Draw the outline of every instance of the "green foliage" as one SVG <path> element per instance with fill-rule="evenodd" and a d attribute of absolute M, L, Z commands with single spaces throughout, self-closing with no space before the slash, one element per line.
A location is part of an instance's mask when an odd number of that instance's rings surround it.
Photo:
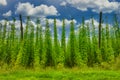
<path fill-rule="evenodd" d="M 114 65 L 114 69 L 116 70 L 120 70 L 120 54 L 116 59 L 116 61 Z"/>
<path fill-rule="evenodd" d="M 87 51 L 88 46 L 87 43 L 87 28 L 85 27 L 84 18 L 82 20 L 82 25 L 80 26 L 79 33 L 79 52 L 82 59 L 84 65 L 86 65 L 88 60 L 87 56 L 88 58 Z"/>
<path fill-rule="evenodd" d="M 53 50 L 54 56 L 53 54 L 54 57 L 55 65 L 57 65 L 61 63 L 62 62 L 60 58 L 61 58 L 61 57 L 60 53 L 61 55 L 60 51 L 60 47 L 58 39 L 58 34 L 57 36 L 58 33 L 57 32 L 56 19 L 54 19 L 54 46 Z"/>
<path fill-rule="evenodd" d="M 92 66 L 95 64 L 100 64 L 101 62 L 101 51 L 98 47 L 98 37 L 96 31 L 95 25 L 94 24 L 94 20 L 92 18 L 92 40 L 91 44 L 92 42 L 91 47 L 91 55 L 94 56 L 90 58 L 92 58 L 91 63 L 92 61 Z"/>
<path fill-rule="evenodd" d="M 40 64 L 40 59 L 39 48 L 39 44 L 38 46 L 39 42 L 39 32 L 40 24 L 40 20 L 38 18 L 36 24 L 37 24 L 36 33 L 36 39 L 35 46 L 36 48 L 34 50 L 34 66 L 35 68 L 39 68 Z"/>
<path fill-rule="evenodd" d="M 93 70 L 95 69 L 89 70 L 79 70 L 73 69 L 57 70 L 50 70 L 48 69 L 47 71 L 45 70 L 33 71 L 35 70 L 9 70 L 11 71 L 0 70 L 0 79 L 3 80 L 10 80 L 8 79 L 15 80 L 120 80 L 120 73 L 119 71 L 115 71 L 99 70 Z"/>
<path fill-rule="evenodd" d="M 46 24 L 45 35 L 45 53 L 46 57 L 45 66 L 53 66 L 55 61 L 53 59 L 52 46 L 51 36 L 49 24 L 48 20 L 46 20 Z"/>
<path fill-rule="evenodd" d="M 70 43 L 69 48 L 70 51 L 69 52 L 70 57 L 69 58 L 69 65 L 70 67 L 74 67 L 76 64 L 76 47 L 75 49 L 76 44 L 76 40 L 74 28 L 74 24 L 73 19 L 70 24 L 71 25 L 70 28 L 70 38 L 69 45 Z"/>
<path fill-rule="evenodd" d="M 65 19 L 62 20 L 61 33 L 61 37 L 62 38 L 58 37 L 58 29 L 56 19 L 54 19 L 54 23 L 53 26 L 50 26 L 48 20 L 46 19 L 45 31 L 44 31 L 39 19 L 37 19 L 36 24 L 36 28 L 31 21 L 29 16 L 27 19 L 26 25 L 24 31 L 24 37 L 22 41 L 20 38 L 20 34 L 21 33 L 17 32 L 15 24 L 16 20 L 14 19 L 12 23 L 10 23 L 6 20 L 4 24 L 0 24 L 0 67 L 6 65 L 10 67 L 19 68 L 17 67 L 32 68 L 39 69 L 49 67 L 61 68 L 66 67 L 89 67 L 100 66 L 107 69 L 111 69 L 109 67 L 113 64 L 120 53 L 120 29 L 117 20 L 115 20 L 113 26 L 109 26 L 107 22 L 105 27 L 102 24 L 101 44 L 101 48 L 98 47 L 98 34 L 97 30 L 98 30 L 94 23 L 94 19 L 92 19 L 91 24 L 89 23 L 85 24 L 84 18 L 82 18 L 82 22 L 79 26 L 79 29 L 75 26 L 74 21 L 75 20 L 71 20 L 69 37 L 66 36 L 66 28 Z M 11 26 L 9 30 L 7 26 Z M 50 35 L 53 34 L 52 32 L 54 32 L 54 36 Z M 51 30 L 51 27 L 53 27 L 53 30 Z M 78 32 L 75 32 L 77 28 Z M 67 41 L 66 37 L 67 38 L 69 39 Z"/>
<path fill-rule="evenodd" d="M 65 20 L 63 18 L 62 24 L 62 28 L 61 41 L 61 52 L 62 56 L 61 57 L 63 61 L 63 63 L 66 67 L 66 60 L 67 62 L 66 58 L 67 54 L 66 56 L 66 38 L 65 25 Z"/>

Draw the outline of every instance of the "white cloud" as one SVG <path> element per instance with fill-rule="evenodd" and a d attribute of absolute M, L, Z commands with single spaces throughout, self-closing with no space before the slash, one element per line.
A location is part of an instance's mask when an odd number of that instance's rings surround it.
<path fill-rule="evenodd" d="M 87 11 L 89 7 L 90 8 L 91 8 L 93 12 L 97 12 L 97 13 L 101 11 L 103 11 L 105 13 L 110 13 L 117 10 L 120 5 L 120 3 L 118 2 L 111 2 L 108 0 L 66 0 L 67 3 L 76 8 L 82 11 Z"/>
<path fill-rule="evenodd" d="M 7 1 L 5 0 L 0 0 L 0 5 L 5 6 L 7 5 Z"/>
<path fill-rule="evenodd" d="M 93 20 L 94 23 L 93 23 L 96 28 L 98 27 L 99 23 L 97 20 L 93 19 L 88 19 L 89 20 L 85 20 L 86 25 L 87 23 L 91 25 L 90 26 L 92 25 L 92 20 Z"/>
<path fill-rule="evenodd" d="M 61 21 L 63 20 L 57 19 L 56 18 L 56 23 L 57 27 L 62 27 L 63 22 Z M 70 24 L 72 22 L 70 21 L 72 20 L 65 19 L 65 24 L 67 28 Z M 54 23 L 54 19 L 48 19 L 50 25 L 53 25 Z M 78 22 L 74 19 L 73 21 L 75 25 L 77 23 Z"/>
<path fill-rule="evenodd" d="M 61 3 L 59 4 L 62 6 L 66 6 L 67 3 L 64 1 Z"/>
<path fill-rule="evenodd" d="M 19 3 L 17 6 L 16 12 L 14 13 L 19 14 L 27 15 L 32 16 L 30 15 L 35 16 L 40 16 L 38 17 L 43 16 L 47 16 L 54 15 L 58 15 L 58 13 L 57 9 L 53 6 L 48 6 L 43 4 L 39 6 L 33 6 L 35 5 L 28 3 L 30 2 L 25 2 L 27 3 Z"/>
<path fill-rule="evenodd" d="M 54 19 L 51 18 L 47 19 L 48 18 L 42 17 L 44 18 L 40 18 L 41 22 L 41 25 L 44 26 L 46 25 L 46 19 L 48 20 L 49 24 L 49 25 L 53 27 L 54 23 Z M 60 28 L 62 27 L 63 21 L 64 20 L 56 19 L 56 26 Z M 70 25 L 71 20 L 65 19 L 64 18 L 65 22 L 65 26 L 67 27 L 71 26 Z M 77 22 L 74 18 L 73 20 L 74 24 L 77 24 Z M 35 24 L 36 20 L 33 19 L 32 20 Z"/>
<path fill-rule="evenodd" d="M 12 15 L 12 11 L 10 10 L 2 15 L 5 17 L 8 17 Z"/>
<path fill-rule="evenodd" d="M 17 20 L 15 22 L 15 28 L 19 30 L 20 28 L 20 22 L 21 21 Z M 7 28 L 10 29 L 11 25 L 12 23 L 13 25 L 13 20 L 9 20 L 11 21 L 7 21 Z M 0 24 L 5 25 L 6 20 L 0 20 Z M 25 24 L 26 25 L 23 21 L 23 28 L 25 28 Z"/>
<path fill-rule="evenodd" d="M 94 19 L 92 19 L 85 20 L 85 24 L 89 24 L 89 27 L 92 28 L 92 20 L 93 20 L 93 23 L 95 27 L 95 29 L 98 29 L 99 24 L 99 20 L 98 22 L 97 20 L 93 18 Z M 108 23 L 102 23 L 102 28 L 106 28 L 106 24 Z M 108 24 L 109 28 L 113 27 L 112 26 L 112 24 Z"/>

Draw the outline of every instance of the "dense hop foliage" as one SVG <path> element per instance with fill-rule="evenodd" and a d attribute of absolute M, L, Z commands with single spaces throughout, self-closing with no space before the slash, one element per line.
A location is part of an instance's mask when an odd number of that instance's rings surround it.
<path fill-rule="evenodd" d="M 120 30 L 119 25 L 116 19 L 115 18 L 113 26 L 109 26 L 107 22 L 105 27 L 102 24 L 101 41 L 101 46 L 99 49 L 98 44 L 98 34 L 96 30 L 97 28 L 94 23 L 94 19 L 91 19 L 91 24 L 88 23 L 86 24 L 83 17 L 82 19 L 82 23 L 79 27 L 79 28 L 78 32 L 75 32 L 75 25 L 73 20 L 71 20 L 70 27 L 70 32 L 68 38 L 68 40 L 66 40 L 66 30 L 65 19 L 62 20 L 62 24 L 61 28 L 62 28 L 61 34 L 61 38 L 58 37 L 58 32 L 56 19 L 54 19 L 54 23 L 51 27 L 48 20 L 46 20 L 45 30 L 43 30 L 43 26 L 41 24 L 39 19 L 37 19 L 36 23 L 36 27 L 31 23 L 30 18 L 29 16 L 27 19 L 26 25 L 24 29 L 24 37 L 22 41 L 20 38 L 20 32 L 17 32 L 15 26 L 16 28 L 15 24 L 16 20 L 14 19 L 12 23 L 8 24 L 9 22 L 9 21 L 5 20 L 4 25 L 0 24 L 0 67 L 2 67 L 6 66 L 16 68 L 20 67 L 31 68 L 36 68 L 55 67 L 53 68 L 60 67 L 82 67 L 86 66 L 91 67 L 98 66 L 102 66 L 104 62 L 108 64 L 110 64 L 114 63 L 117 57 L 119 56 L 120 52 Z M 53 34 L 53 37 L 50 28 L 53 27 L 54 36 Z M 11 27 L 9 29 L 7 28 L 8 25 Z"/>

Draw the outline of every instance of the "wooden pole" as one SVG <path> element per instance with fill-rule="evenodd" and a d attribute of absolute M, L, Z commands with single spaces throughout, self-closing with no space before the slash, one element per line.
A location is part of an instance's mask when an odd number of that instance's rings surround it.
<path fill-rule="evenodd" d="M 99 49 L 101 46 L 101 33 L 102 21 L 102 12 L 100 12 L 99 19 L 99 37 L 98 41 L 99 39 L 98 43 Z"/>
<path fill-rule="evenodd" d="M 22 15 L 21 14 L 19 15 L 20 21 L 20 26 L 21 36 L 21 40 L 23 40 L 23 28 L 22 19 Z"/>

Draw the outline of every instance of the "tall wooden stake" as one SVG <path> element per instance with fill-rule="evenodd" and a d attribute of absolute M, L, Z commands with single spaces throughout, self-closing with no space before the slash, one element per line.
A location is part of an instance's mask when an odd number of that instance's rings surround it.
<path fill-rule="evenodd" d="M 21 42 L 23 39 L 23 28 L 22 19 L 22 15 L 20 14 L 19 16 L 20 20 L 20 24 L 21 36 Z"/>
<path fill-rule="evenodd" d="M 100 49 L 101 46 L 101 29 L 102 25 L 101 27 L 102 23 L 102 12 L 100 12 L 99 21 L 99 38 L 98 41 L 99 39 L 98 43 L 99 41 L 98 45 Z"/>

